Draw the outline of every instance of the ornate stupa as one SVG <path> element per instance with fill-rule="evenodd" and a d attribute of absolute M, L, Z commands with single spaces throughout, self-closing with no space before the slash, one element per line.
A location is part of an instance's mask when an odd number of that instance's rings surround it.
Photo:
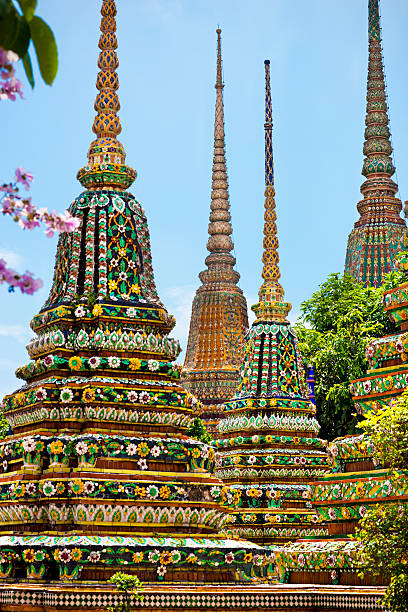
<path fill-rule="evenodd" d="M 272 117 L 269 61 L 265 61 L 266 85 L 265 126 L 265 200 L 262 284 L 259 291 L 259 302 L 252 307 L 257 317 L 245 339 L 245 356 L 241 371 L 237 394 L 225 404 L 225 416 L 219 425 L 219 437 L 214 444 L 219 451 L 216 473 L 224 482 L 232 485 L 231 489 L 238 499 L 231 528 L 235 534 L 257 542 L 278 544 L 302 536 L 314 537 L 326 533 L 325 526 L 316 524 L 317 516 L 310 507 L 307 484 L 328 468 L 324 442 L 317 437 L 319 426 L 315 417 L 315 407 L 308 397 L 305 375 L 295 333 L 287 319 L 291 305 L 285 301 L 280 279 L 272 146 Z"/>
<path fill-rule="evenodd" d="M 311 502 L 321 521 L 327 522 L 329 538 L 314 541 L 302 540 L 288 544 L 276 552 L 276 558 L 278 574 L 283 582 L 322 583 L 356 587 L 360 585 L 380 585 L 386 582 L 385 577 L 366 575 L 362 579 L 359 574 L 361 570 L 357 561 L 359 544 L 351 538 L 360 520 L 369 509 L 378 505 L 397 505 L 404 508 L 408 503 L 408 478 L 404 472 L 394 472 L 391 478 L 389 470 L 376 459 L 374 445 L 368 436 L 362 433 L 335 439 L 329 443 L 328 449 L 331 471 L 318 478 L 311 486 Z M 401 332 L 374 340 L 367 347 L 367 358 L 370 366 L 365 376 L 352 382 L 351 389 L 357 412 L 364 415 L 388 405 L 397 398 L 408 385 L 408 281 L 384 293 L 384 305 L 389 317 L 401 327 Z M 399 265 L 408 271 L 408 255 L 406 251 Z"/>
<path fill-rule="evenodd" d="M 210 253 L 205 260 L 207 268 L 198 275 L 202 283 L 197 291 L 193 302 L 188 343 L 183 372 L 183 385 L 200 400 L 202 407 L 202 417 L 210 431 L 216 431 L 216 425 L 222 413 L 223 402 L 233 396 L 239 377 L 239 370 L 243 357 L 244 336 L 248 327 L 247 304 L 242 291 L 238 285 L 240 275 L 234 268 L 236 260 L 232 253 L 234 246 L 231 236 L 232 232 L 225 150 L 222 65 L 221 54 L 221 30 L 217 28 L 217 59 L 216 98 L 212 179 L 211 208 L 207 248 Z"/>
<path fill-rule="evenodd" d="M 369 0 L 369 17 L 368 21 L 369 41 L 369 50 L 365 139 L 363 150 L 365 156 L 362 172 L 365 180 L 361 187 L 363 198 L 357 206 L 360 217 L 349 236 L 346 255 L 345 272 L 350 274 L 359 282 L 365 285 L 379 286 L 386 274 L 395 268 L 395 256 L 401 250 L 406 227 L 405 221 L 400 217 L 401 201 L 395 197 L 398 191 L 398 186 L 391 178 L 395 172 L 392 156 L 392 151 L 383 63 L 379 6 L 379 0 Z"/>
<path fill-rule="evenodd" d="M 359 544 L 351 538 L 360 520 L 369 509 L 378 505 L 387 506 L 397 504 L 400 508 L 408 505 L 408 477 L 403 471 L 390 475 L 390 471 L 377 460 L 374 445 L 366 434 L 361 433 L 335 439 L 329 443 L 328 449 L 331 471 L 318 478 L 311 486 L 311 502 L 321 521 L 327 522 L 329 538 L 314 541 L 302 540 L 286 545 L 277 552 L 276 558 L 278 574 L 283 582 L 322 583 L 356 587 L 360 585 L 380 585 L 386 582 L 385 577 L 366 575 L 361 579 L 360 570 L 357 560 Z M 392 321 L 400 326 L 400 331 L 372 341 L 368 344 L 366 351 L 369 368 L 365 376 L 352 382 L 351 391 L 357 412 L 363 416 L 390 405 L 408 387 L 408 281 L 397 287 L 386 291 L 383 297 L 385 310 Z M 397 264 L 408 274 L 408 253 L 406 249 Z"/>
<path fill-rule="evenodd" d="M 36 337 L 27 345 L 31 361 L 16 372 L 25 382 L 24 386 L 4 399 L 5 414 L 13 432 L 1 445 L 0 566 L 1 602 L 30 609 L 105 608 L 114 601 L 103 582 L 116 571 L 136 572 L 143 582 L 183 583 L 235 583 L 263 576 L 267 569 L 264 550 L 247 542 L 225 539 L 218 532 L 228 522 L 223 484 L 212 474 L 215 450 L 186 436 L 194 399 L 179 383 L 180 373 L 174 361 L 179 351 L 178 343 L 167 336 L 175 323 L 158 298 L 154 282 L 146 216 L 139 202 L 127 190 L 137 175 L 125 162 L 125 150 L 117 138 L 120 132 L 115 24 L 115 0 L 103 0 L 94 128 L 96 136 L 89 149 L 88 164 L 77 173 L 85 191 L 73 201 L 70 211 L 82 221 L 74 234 L 63 234 L 58 245 L 54 278 L 48 300 L 31 324 Z M 215 602 L 208 598 L 210 610 Z"/>

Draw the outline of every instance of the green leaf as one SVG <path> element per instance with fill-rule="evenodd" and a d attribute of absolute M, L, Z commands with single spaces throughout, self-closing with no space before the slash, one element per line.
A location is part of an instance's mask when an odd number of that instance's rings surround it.
<path fill-rule="evenodd" d="M 27 51 L 30 40 L 30 30 L 27 21 L 20 15 L 18 13 L 10 0 L 0 0 L 0 47 L 5 48 L 3 49 L 14 51 L 20 58 L 24 56 Z"/>
<path fill-rule="evenodd" d="M 27 22 L 30 22 L 34 16 L 35 11 L 37 4 L 37 0 L 17 0 L 18 3 L 23 13 L 23 15 Z"/>
<path fill-rule="evenodd" d="M 57 73 L 58 67 L 58 51 L 53 33 L 49 26 L 38 16 L 34 16 L 29 25 L 33 42 L 35 48 L 40 71 L 43 79 L 46 84 L 51 85 L 53 82 Z"/>
<path fill-rule="evenodd" d="M 28 80 L 32 88 L 34 88 L 35 83 L 34 79 L 33 74 L 31 59 L 29 55 L 28 50 L 22 59 L 22 60 L 25 72 Z"/>

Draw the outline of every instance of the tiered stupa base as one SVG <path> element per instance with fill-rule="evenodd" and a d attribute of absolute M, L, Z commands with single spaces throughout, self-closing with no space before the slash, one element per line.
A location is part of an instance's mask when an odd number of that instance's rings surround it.
<path fill-rule="evenodd" d="M 247 585 L 243 589 L 242 585 L 161 585 L 145 585 L 143 601 L 134 603 L 134 607 L 154 611 L 180 612 L 182 610 L 199 610 L 203 612 L 229 612 L 231 608 L 237 612 L 261 612 L 268 609 L 284 612 L 291 610 L 302 612 L 319 612 L 342 609 L 348 612 L 384 612 L 380 602 L 385 588 L 306 585 Z M 86 583 L 78 583 L 74 589 L 69 585 L 57 585 L 48 583 L 32 586 L 21 584 L 11 586 L 0 582 L 0 604 L 3 612 L 15 612 L 16 606 L 29 612 L 53 612 L 57 609 L 62 611 L 75 612 L 90 609 L 100 612 L 105 612 L 108 606 L 116 605 L 122 600 L 118 594 L 113 592 L 111 587 Z"/>

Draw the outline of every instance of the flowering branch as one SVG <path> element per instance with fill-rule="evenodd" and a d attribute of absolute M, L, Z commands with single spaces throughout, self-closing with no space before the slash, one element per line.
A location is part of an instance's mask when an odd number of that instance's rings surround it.
<path fill-rule="evenodd" d="M 45 233 L 47 237 L 52 237 L 54 233 L 73 232 L 79 225 L 80 221 L 66 210 L 63 214 L 59 214 L 55 211 L 49 212 L 47 208 L 37 208 L 32 204 L 30 196 L 25 198 L 19 195 L 19 184 L 23 185 L 27 191 L 33 179 L 32 174 L 20 167 L 15 170 L 15 179 L 14 183 L 0 185 L 0 212 L 4 215 L 8 215 L 24 229 L 32 230 L 42 223 L 46 226 Z M 14 291 L 14 287 L 19 287 L 23 293 L 32 294 L 44 285 L 40 279 L 35 279 L 32 273 L 27 270 L 25 274 L 20 275 L 8 267 L 5 259 L 0 259 L 0 284 L 5 283 L 9 285 L 9 291 Z"/>
<path fill-rule="evenodd" d="M 19 60 L 19 56 L 11 50 L 5 50 L 0 47 L 0 100 L 4 100 L 9 99 L 13 101 L 16 100 L 16 93 L 22 98 L 23 97 L 22 90 L 22 83 L 15 76 L 15 70 L 13 64 Z"/>

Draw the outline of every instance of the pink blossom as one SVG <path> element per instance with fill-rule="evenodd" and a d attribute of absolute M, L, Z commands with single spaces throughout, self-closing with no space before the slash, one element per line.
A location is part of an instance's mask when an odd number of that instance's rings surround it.
<path fill-rule="evenodd" d="M 24 229 L 31 230 L 44 224 L 47 237 L 51 237 L 55 231 L 59 233 L 64 232 L 73 232 L 80 224 L 80 220 L 66 211 L 60 215 L 55 211 L 49 213 L 47 208 L 36 208 L 32 203 L 30 197 L 22 198 L 19 194 L 19 182 L 28 190 L 33 179 L 33 175 L 20 166 L 15 172 L 15 182 L 1 185 L 0 190 L 0 212 L 9 216 Z M 44 285 L 40 279 L 35 279 L 32 273 L 27 271 L 23 274 L 18 274 L 15 270 L 8 268 L 5 260 L 0 259 L 0 284 L 5 283 L 9 285 L 9 291 L 14 291 L 15 287 L 19 287 L 23 293 L 31 295 Z M 10 53 L 16 57 L 12 52 L 6 52 L 0 48 L 0 77 L 2 73 L 2 64 L 6 53 Z M 2 85 L 0 81 L 0 100 L 1 98 Z"/>
<path fill-rule="evenodd" d="M 28 172 L 22 167 L 18 167 L 15 171 L 15 175 L 16 181 L 21 183 L 25 186 L 26 190 L 29 190 L 30 186 L 30 184 L 33 180 L 34 178 L 32 174 Z"/>
<path fill-rule="evenodd" d="M 9 285 L 9 291 L 13 292 L 15 287 L 19 287 L 22 293 L 32 295 L 43 286 L 43 281 L 40 279 L 35 279 L 32 273 L 28 271 L 21 275 L 14 270 L 7 268 L 6 262 L 4 259 L 0 259 L 0 284 L 5 283 Z"/>
<path fill-rule="evenodd" d="M 12 51 L 0 48 L 0 100 L 5 100 L 9 99 L 14 101 L 17 93 L 22 99 L 22 84 L 15 76 L 15 72 L 13 64 L 19 60 L 19 56 Z"/>

